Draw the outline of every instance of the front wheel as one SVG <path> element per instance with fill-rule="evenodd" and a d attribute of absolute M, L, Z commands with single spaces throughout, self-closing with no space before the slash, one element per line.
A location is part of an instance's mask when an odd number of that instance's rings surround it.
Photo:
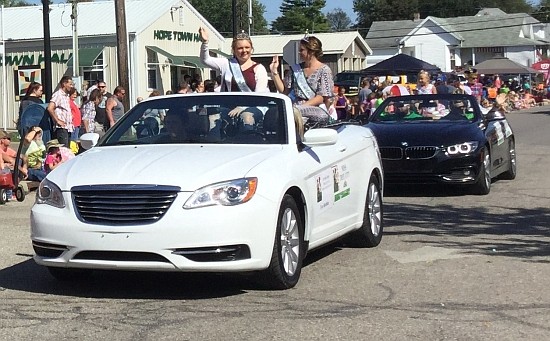
<path fill-rule="evenodd" d="M 517 170 L 516 152 L 514 139 L 510 139 L 508 152 L 509 154 L 508 166 L 508 170 L 501 175 L 501 178 L 507 180 L 512 180 L 516 178 Z"/>
<path fill-rule="evenodd" d="M 363 220 L 363 223 L 359 230 L 355 231 L 353 240 L 359 247 L 376 247 L 381 241 L 383 233 L 383 210 L 382 195 L 379 181 L 375 174 L 372 174 L 370 178 L 368 188 Z"/>
<path fill-rule="evenodd" d="M 291 196 L 287 194 L 283 198 L 280 208 L 278 218 L 275 237 L 270 265 L 264 272 L 264 282 L 269 288 L 280 290 L 294 287 L 297 283 L 301 274 L 302 262 L 304 255 L 304 228 L 296 202 Z"/>
<path fill-rule="evenodd" d="M 21 202 L 24 201 L 26 194 L 25 196 L 25 192 L 23 188 L 19 186 L 16 190 L 16 197 L 17 201 Z"/>
<path fill-rule="evenodd" d="M 475 194 L 484 195 L 489 194 L 491 187 L 491 158 L 488 149 L 485 149 L 482 154 L 483 156 L 483 161 L 482 161 L 479 173 L 480 173 L 477 182 L 473 186 L 473 190 Z"/>

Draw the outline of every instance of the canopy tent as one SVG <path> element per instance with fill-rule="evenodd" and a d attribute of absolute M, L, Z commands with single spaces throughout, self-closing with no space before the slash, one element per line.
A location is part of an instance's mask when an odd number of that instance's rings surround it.
<path fill-rule="evenodd" d="M 550 80 L 549 76 L 550 72 L 550 59 L 545 59 L 547 60 L 542 60 L 532 65 L 532 68 L 536 70 L 544 75 L 544 82 L 547 86 L 548 85 Z"/>
<path fill-rule="evenodd" d="M 487 74 L 491 75 L 496 74 L 535 74 L 540 72 L 533 68 L 520 64 L 509 59 L 504 57 L 499 57 L 491 59 L 482 62 L 474 66 L 474 68 L 477 69 L 478 74 Z"/>
<path fill-rule="evenodd" d="M 441 72 L 440 68 L 417 58 L 404 54 L 398 54 L 371 66 L 361 71 L 367 75 L 394 75 L 394 76 L 411 73 L 417 73 L 423 70 L 432 73 L 437 73 Z"/>

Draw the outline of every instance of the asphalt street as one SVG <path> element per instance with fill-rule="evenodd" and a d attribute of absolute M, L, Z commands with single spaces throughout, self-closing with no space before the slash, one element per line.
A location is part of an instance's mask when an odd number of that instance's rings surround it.
<path fill-rule="evenodd" d="M 23 203 L 11 202 L 0 207 L 2 237 L 0 245 L 0 340 L 63 339 L 94 340 L 266 340 L 276 339 L 309 340 L 548 340 L 550 335 L 550 214 L 550 133 L 550 106 L 510 113 L 508 117 L 515 132 L 518 161 L 518 177 L 512 181 L 496 180 L 488 196 L 471 195 L 464 191 L 421 186 L 388 188 L 385 194 L 385 235 L 379 247 L 372 249 L 352 248 L 342 241 L 312 252 L 308 257 L 298 287 L 285 291 L 265 291 L 245 276 L 206 274 L 99 272 L 88 282 L 64 283 L 55 281 L 45 269 L 35 264 L 29 234 L 29 210 L 33 202 L 31 195 Z"/>

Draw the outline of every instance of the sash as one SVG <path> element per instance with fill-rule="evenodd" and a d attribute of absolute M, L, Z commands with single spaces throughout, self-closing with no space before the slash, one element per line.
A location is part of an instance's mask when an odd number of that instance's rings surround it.
<path fill-rule="evenodd" d="M 232 73 L 236 83 L 241 92 L 252 92 L 252 90 L 247 85 L 245 80 L 240 66 L 236 59 L 237 58 L 231 58 L 230 60 L 229 58 L 229 63 L 230 69 Z"/>
<path fill-rule="evenodd" d="M 308 83 L 306 79 L 300 64 L 293 64 L 295 65 L 291 65 L 291 70 L 292 68 L 294 78 L 298 87 L 301 91 L 308 99 L 312 99 L 316 96 L 315 92 Z"/>

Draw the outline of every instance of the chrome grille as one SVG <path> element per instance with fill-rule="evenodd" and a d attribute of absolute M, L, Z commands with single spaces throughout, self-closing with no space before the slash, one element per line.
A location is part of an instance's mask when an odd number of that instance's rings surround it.
<path fill-rule="evenodd" d="M 161 219 L 176 198 L 180 188 L 175 186 L 139 185 L 96 185 L 94 186 L 81 186 L 75 187 L 71 190 L 75 207 L 80 220 L 89 223 L 96 224 L 119 225 L 151 224 Z"/>
<path fill-rule="evenodd" d="M 427 159 L 433 157 L 436 153 L 438 149 L 437 147 L 429 146 L 416 146 L 414 147 L 407 147 L 405 150 L 405 154 L 408 159 Z"/>
<path fill-rule="evenodd" d="M 397 160 L 401 159 L 403 155 L 402 152 L 402 148 L 398 147 L 382 147 L 378 148 L 380 149 L 382 159 L 388 159 Z"/>

